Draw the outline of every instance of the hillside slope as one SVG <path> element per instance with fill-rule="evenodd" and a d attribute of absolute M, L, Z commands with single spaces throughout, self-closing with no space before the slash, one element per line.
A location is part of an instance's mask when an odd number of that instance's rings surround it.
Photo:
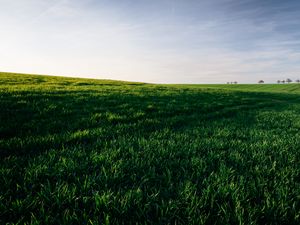
<path fill-rule="evenodd" d="M 198 84 L 188 85 L 169 85 L 181 88 L 185 87 L 194 88 L 208 88 L 219 89 L 230 90 L 235 91 L 233 90 L 239 91 L 254 92 L 252 91 L 259 92 L 268 92 L 287 93 L 296 94 L 300 93 L 300 83 L 292 83 L 288 84 L 206 84 L 202 84 L 196 85 Z"/>
<path fill-rule="evenodd" d="M 235 90 L 224 89 L 225 85 L 160 85 L 103 80 L 78 79 L 44 76 L 24 75 L 1 73 L 0 81 L 0 224 L 296 224 L 300 224 L 300 98 L 296 91 L 278 91 L 284 85 L 270 86 L 270 92 L 251 86 L 234 86 Z"/>

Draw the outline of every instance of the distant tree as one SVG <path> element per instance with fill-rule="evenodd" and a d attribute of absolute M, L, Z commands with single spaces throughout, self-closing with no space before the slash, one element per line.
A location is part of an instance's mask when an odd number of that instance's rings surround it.
<path fill-rule="evenodd" d="M 257 83 L 262 84 L 265 82 L 263 80 L 258 80 L 260 81 Z"/>
<path fill-rule="evenodd" d="M 287 78 L 286 81 L 287 83 L 291 83 L 293 81 L 291 79 Z"/>
<path fill-rule="evenodd" d="M 285 83 L 285 80 L 280 81 L 283 83 Z"/>
<path fill-rule="evenodd" d="M 300 83 L 300 79 L 297 79 L 296 82 L 299 83 Z"/>
<path fill-rule="evenodd" d="M 277 83 L 280 84 L 282 82 L 279 80 L 277 80 Z"/>
<path fill-rule="evenodd" d="M 235 81 L 234 80 L 234 84 L 237 84 L 239 82 Z"/>
<path fill-rule="evenodd" d="M 230 82 L 227 82 L 227 84 L 230 84 Z"/>

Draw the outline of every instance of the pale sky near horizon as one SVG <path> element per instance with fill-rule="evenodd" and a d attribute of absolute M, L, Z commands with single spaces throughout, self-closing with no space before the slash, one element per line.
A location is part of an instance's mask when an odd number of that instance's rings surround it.
<path fill-rule="evenodd" d="M 148 0 L 0 0 L 0 71 L 60 75 L 78 77 L 140 81 L 158 83 L 224 83 L 228 81 L 237 81 L 241 83 L 255 83 L 261 79 L 271 83 L 287 78 L 300 79 L 300 0 Z"/>

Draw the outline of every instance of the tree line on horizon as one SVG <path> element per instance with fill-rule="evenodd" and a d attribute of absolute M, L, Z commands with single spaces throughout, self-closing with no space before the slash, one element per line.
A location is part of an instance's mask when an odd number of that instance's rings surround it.
<path fill-rule="evenodd" d="M 277 80 L 278 85 L 279 84 L 281 83 L 283 84 L 288 83 L 288 84 L 293 82 L 294 81 L 289 78 L 285 79 L 287 80 Z M 227 84 L 238 84 L 238 82 L 236 81 L 232 81 L 234 82 L 227 82 Z M 264 80 L 259 80 L 258 83 L 261 84 L 265 83 Z M 300 83 L 300 79 L 296 79 L 295 81 L 296 83 Z"/>
<path fill-rule="evenodd" d="M 290 83 L 294 82 L 290 79 L 288 78 L 285 80 L 277 80 L 278 85 L 280 83 Z M 300 83 L 300 79 L 298 79 L 294 81 L 297 83 Z"/>

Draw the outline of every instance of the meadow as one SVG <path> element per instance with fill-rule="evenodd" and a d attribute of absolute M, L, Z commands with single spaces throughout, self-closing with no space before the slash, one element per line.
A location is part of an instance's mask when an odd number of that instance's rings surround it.
<path fill-rule="evenodd" d="M 4 73 L 0 74 L 0 224 L 188 224 L 274 224 L 287 225 L 300 224 L 300 84 L 206 85 L 163 85 L 105 80 L 96 80 Z"/>

